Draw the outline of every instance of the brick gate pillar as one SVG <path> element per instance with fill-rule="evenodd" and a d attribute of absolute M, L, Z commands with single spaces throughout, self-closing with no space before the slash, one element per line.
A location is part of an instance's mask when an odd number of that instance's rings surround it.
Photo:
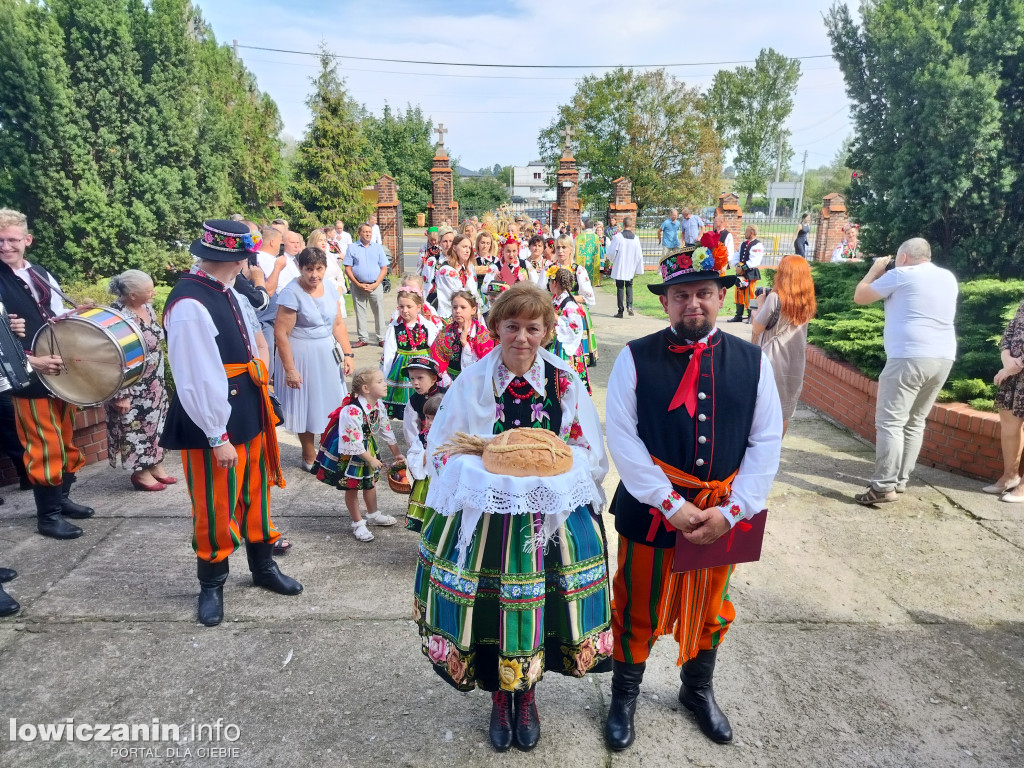
<path fill-rule="evenodd" d="M 564 132 L 566 137 L 565 144 L 556 176 L 556 202 L 552 207 L 552 219 L 561 231 L 567 231 L 566 228 L 577 227 L 581 228 L 581 215 L 578 194 L 579 173 L 569 144 L 573 130 L 567 127 Z"/>
<path fill-rule="evenodd" d="M 443 142 L 446 131 L 441 123 L 436 130 L 440 138 L 430 173 L 432 184 L 432 200 L 428 205 L 428 226 L 439 226 L 446 218 L 452 227 L 457 228 L 459 222 L 458 215 L 458 204 L 453 197 L 453 180 L 449 157 Z"/>
<path fill-rule="evenodd" d="M 621 226 L 623 219 L 627 216 L 633 217 L 635 226 L 636 220 L 637 206 L 631 199 L 632 182 L 623 176 L 613 180 L 613 202 L 609 205 L 608 218 L 608 225 L 613 226 Z"/>
<path fill-rule="evenodd" d="M 725 193 L 720 196 L 720 201 L 717 212 L 722 214 L 724 219 L 726 228 L 732 235 L 735 247 L 738 248 L 743 241 L 743 212 L 739 205 L 739 199 L 737 195 L 732 193 Z"/>
<path fill-rule="evenodd" d="M 395 274 L 402 272 L 403 259 L 400 250 L 400 241 L 399 232 L 401 225 L 399 218 L 399 205 L 395 179 L 386 174 L 380 177 L 375 185 L 378 197 L 376 212 L 383 243 L 389 250 L 392 255 L 390 271 Z"/>
<path fill-rule="evenodd" d="M 844 197 L 838 193 L 832 193 L 824 197 L 818 220 L 817 229 L 815 237 L 814 261 L 825 262 L 830 261 L 832 252 L 844 237 L 843 231 L 848 222 L 848 215 Z"/>

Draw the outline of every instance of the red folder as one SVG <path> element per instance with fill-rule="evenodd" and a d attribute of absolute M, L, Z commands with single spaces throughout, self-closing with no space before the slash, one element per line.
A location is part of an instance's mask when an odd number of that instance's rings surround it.
<path fill-rule="evenodd" d="M 767 510 L 763 510 L 749 519 L 737 521 L 731 531 L 709 545 L 699 545 L 689 542 L 681 533 L 677 533 L 673 564 L 673 572 L 684 572 L 746 562 L 752 562 L 760 559 L 767 515 Z"/>

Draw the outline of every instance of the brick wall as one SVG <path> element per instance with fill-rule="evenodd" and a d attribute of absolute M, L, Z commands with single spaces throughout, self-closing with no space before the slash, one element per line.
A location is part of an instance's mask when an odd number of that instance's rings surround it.
<path fill-rule="evenodd" d="M 74 422 L 74 445 L 84 453 L 87 465 L 94 463 L 107 460 L 107 435 L 105 423 L 105 412 L 102 406 L 79 409 Z M 6 456 L 0 456 L 0 485 L 7 485 L 17 482 L 17 476 L 11 463 Z"/>
<path fill-rule="evenodd" d="M 608 225 L 621 225 L 627 215 L 632 218 L 635 226 L 636 222 L 637 205 L 632 202 L 632 182 L 623 176 L 613 181 L 614 196 L 613 201 L 609 206 L 608 215 Z"/>
<path fill-rule="evenodd" d="M 453 173 L 448 156 L 443 147 L 438 147 L 438 153 L 433 159 L 433 164 L 430 172 L 432 183 L 432 200 L 427 205 L 429 226 L 440 226 L 446 219 L 452 227 L 457 228 L 459 221 L 459 203 L 453 199 Z"/>
<path fill-rule="evenodd" d="M 733 237 L 734 247 L 738 248 L 744 239 L 743 224 L 743 212 L 739 205 L 739 200 L 738 196 L 732 193 L 725 193 L 720 196 L 720 200 L 717 212 L 722 214 L 726 228 Z"/>
<path fill-rule="evenodd" d="M 402 224 L 399 220 L 398 209 L 397 185 L 393 178 L 386 174 L 380 177 L 375 185 L 378 195 L 376 212 L 383 243 L 392 253 L 392 261 L 390 270 L 392 274 L 401 274 L 404 270 L 404 257 L 399 251 L 399 231 Z"/>
<path fill-rule="evenodd" d="M 849 220 L 844 197 L 837 193 L 832 193 L 823 198 L 823 206 L 820 210 L 815 238 L 814 261 L 825 262 L 830 261 L 833 250 L 844 238 L 844 229 Z"/>
<path fill-rule="evenodd" d="M 919 464 L 950 470 L 954 473 L 991 481 L 1002 474 L 1002 466 L 998 414 L 977 411 L 961 403 L 936 403 L 928 416 Z M 873 443 L 875 437 L 874 419 L 878 383 L 866 377 L 848 364 L 829 359 L 821 349 L 808 344 L 806 370 L 801 400 Z"/>

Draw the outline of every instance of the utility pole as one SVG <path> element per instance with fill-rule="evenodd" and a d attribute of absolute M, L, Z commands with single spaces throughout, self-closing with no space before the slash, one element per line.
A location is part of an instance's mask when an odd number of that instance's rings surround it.
<path fill-rule="evenodd" d="M 234 38 L 233 43 L 233 53 L 236 60 L 238 60 L 239 56 L 238 47 L 238 40 Z"/>
<path fill-rule="evenodd" d="M 801 174 L 800 189 L 800 194 L 797 206 L 795 212 L 796 216 L 800 216 L 802 212 L 802 208 L 804 201 L 804 195 L 806 171 L 808 152 L 809 151 L 805 150 L 803 160 L 803 165 Z"/>
<path fill-rule="evenodd" d="M 781 160 L 783 145 L 783 133 L 780 128 L 779 135 L 779 140 L 775 173 L 774 180 L 777 184 L 780 180 L 781 164 Z M 775 217 L 776 199 L 774 192 L 770 196 L 770 201 L 769 220 Z"/>

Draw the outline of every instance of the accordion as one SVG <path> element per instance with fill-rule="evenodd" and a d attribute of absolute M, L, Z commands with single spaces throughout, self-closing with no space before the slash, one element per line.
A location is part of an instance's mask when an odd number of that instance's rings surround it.
<path fill-rule="evenodd" d="M 0 304 L 0 393 L 12 390 L 20 390 L 31 384 L 32 376 L 32 370 L 21 342 L 12 331 L 10 317 L 1 301 Z"/>

